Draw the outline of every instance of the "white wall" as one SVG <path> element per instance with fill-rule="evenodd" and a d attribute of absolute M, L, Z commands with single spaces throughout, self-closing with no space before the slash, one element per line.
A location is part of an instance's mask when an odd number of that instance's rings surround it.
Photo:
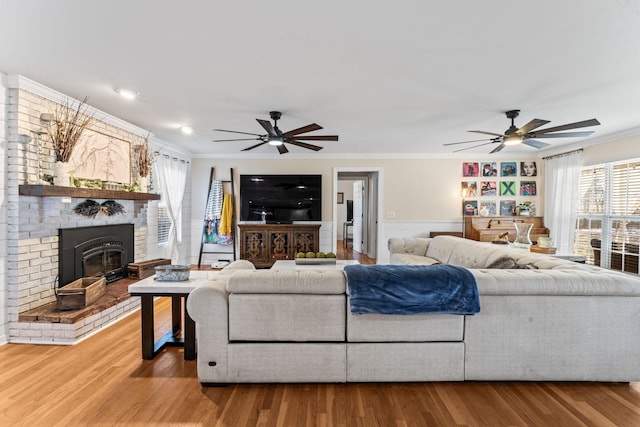
<path fill-rule="evenodd" d="M 607 162 L 611 162 L 628 159 L 640 158 L 640 135 L 626 137 L 610 142 L 591 146 L 584 149 L 582 156 L 584 166 Z"/>

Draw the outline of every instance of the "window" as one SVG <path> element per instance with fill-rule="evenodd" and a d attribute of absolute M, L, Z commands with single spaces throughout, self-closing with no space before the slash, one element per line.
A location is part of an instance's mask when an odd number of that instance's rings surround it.
<path fill-rule="evenodd" d="M 166 203 L 161 200 L 158 204 L 158 244 L 165 244 L 168 242 L 169 234 L 171 226 L 171 220 L 167 210 Z"/>
<path fill-rule="evenodd" d="M 574 247 L 575 253 L 586 256 L 589 263 L 617 270 L 638 274 L 638 249 L 640 242 L 640 159 L 582 168 L 579 191 L 580 197 Z"/>

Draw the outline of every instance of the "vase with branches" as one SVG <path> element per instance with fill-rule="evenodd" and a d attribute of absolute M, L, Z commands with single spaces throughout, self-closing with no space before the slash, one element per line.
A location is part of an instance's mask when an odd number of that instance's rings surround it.
<path fill-rule="evenodd" d="M 48 129 L 56 159 L 56 161 L 65 163 L 69 162 L 73 150 L 82 134 L 90 125 L 93 121 L 93 115 L 88 114 L 88 106 L 86 103 L 87 99 L 86 97 L 76 105 L 68 98 L 56 107 L 53 114 L 53 118 Z"/>
<path fill-rule="evenodd" d="M 139 175 L 144 178 L 148 177 L 151 169 L 152 161 L 151 157 L 149 153 L 148 144 L 148 135 L 143 144 L 140 145 L 138 151 L 138 157 L 137 159 Z"/>
<path fill-rule="evenodd" d="M 145 139 L 143 143 L 138 147 L 137 152 L 137 160 L 138 170 L 140 177 L 140 188 L 142 192 L 147 192 L 148 182 L 147 184 L 148 177 L 151 171 L 152 162 L 152 158 L 149 152 L 148 143 L 149 134 Z"/>

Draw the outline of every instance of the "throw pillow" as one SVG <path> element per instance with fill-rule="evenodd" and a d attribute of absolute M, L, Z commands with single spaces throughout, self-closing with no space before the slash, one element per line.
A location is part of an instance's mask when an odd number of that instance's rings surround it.
<path fill-rule="evenodd" d="M 484 268 L 491 269 L 537 269 L 538 267 L 531 263 L 527 264 L 518 264 L 512 257 L 508 256 L 504 256 L 495 260 Z"/>

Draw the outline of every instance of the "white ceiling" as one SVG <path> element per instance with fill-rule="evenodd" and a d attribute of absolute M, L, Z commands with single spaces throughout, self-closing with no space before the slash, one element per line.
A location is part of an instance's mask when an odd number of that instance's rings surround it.
<path fill-rule="evenodd" d="M 505 131 L 510 124 L 503 113 L 509 109 L 523 110 L 515 125 L 522 125 L 534 118 L 551 120 L 549 127 L 596 117 L 602 124 L 584 145 L 640 130 L 640 1 L 636 0 L 462 0 L 454 1 L 400 0 L 396 2 L 375 0 L 171 1 L 132 0 L 86 1 L 60 0 L 18 0 L 0 2 L 0 72 L 22 75 L 77 99 L 89 96 L 88 104 L 149 131 L 156 137 L 196 156 L 262 156 L 276 158 L 303 156 L 347 157 L 354 156 L 449 156 L 453 148 L 441 144 L 478 138 L 467 130 Z M 278 127 L 285 131 L 315 122 L 325 128 L 313 134 L 338 134 L 341 141 L 321 143 L 325 148 L 317 153 L 292 146 L 282 157 L 268 144 L 249 152 L 239 151 L 255 142 L 213 143 L 234 135 L 212 131 L 213 127 L 264 134 L 255 118 L 269 119 L 270 109 L 284 112 Z M 553 148 L 539 151 L 526 146 L 506 147 L 500 155 L 546 155 L 584 143 L 572 138 L 551 140 Z M 128 103 L 116 95 L 114 87 L 130 88 L 140 92 L 138 100 Z M 486 156 L 493 147 L 487 146 L 458 153 L 465 156 Z M 184 137 L 176 129 L 182 124 L 194 127 L 194 135 Z"/>

